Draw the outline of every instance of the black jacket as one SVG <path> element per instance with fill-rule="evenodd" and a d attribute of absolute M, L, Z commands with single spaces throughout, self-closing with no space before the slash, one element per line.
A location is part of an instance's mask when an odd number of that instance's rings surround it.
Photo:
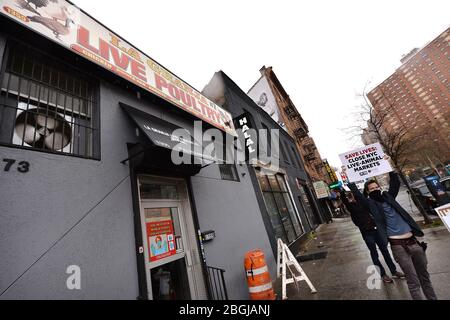
<path fill-rule="evenodd" d="M 400 182 L 397 173 L 393 172 L 389 173 L 390 178 L 389 189 L 387 192 L 383 192 L 382 194 L 386 202 L 394 208 L 398 214 L 400 214 L 404 220 L 408 223 L 412 230 L 413 235 L 420 237 L 425 236 L 419 226 L 406 210 L 402 208 L 400 204 L 395 199 L 398 194 L 400 187 Z M 349 183 L 348 186 L 357 200 L 362 206 L 370 211 L 373 217 L 379 231 L 381 237 L 387 244 L 388 240 L 385 214 L 381 203 L 369 198 L 365 198 L 354 183 Z"/>
<path fill-rule="evenodd" d="M 350 212 L 351 214 L 351 218 L 354 224 L 363 232 L 375 229 L 376 225 L 373 218 L 368 210 L 361 205 L 357 202 L 349 202 L 345 194 L 344 190 L 340 190 L 342 201 Z"/>

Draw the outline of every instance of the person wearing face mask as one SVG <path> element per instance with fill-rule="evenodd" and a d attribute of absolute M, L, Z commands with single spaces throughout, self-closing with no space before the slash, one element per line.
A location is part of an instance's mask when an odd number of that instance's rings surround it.
<path fill-rule="evenodd" d="M 414 300 L 423 300 L 422 290 L 427 299 L 436 301 L 437 297 L 433 288 L 427 268 L 427 260 L 425 252 L 426 244 L 419 242 L 415 237 L 423 237 L 424 235 L 419 226 L 410 215 L 395 199 L 398 194 L 400 187 L 400 181 L 396 172 L 389 172 L 390 179 L 388 192 L 383 192 L 377 182 L 372 180 L 367 181 L 364 186 L 364 192 L 368 194 L 369 198 L 365 198 L 354 183 L 350 183 L 348 186 L 357 200 L 361 202 L 371 213 L 380 235 L 385 242 L 389 241 L 394 258 L 400 266 L 405 275 L 410 293 Z"/>
<path fill-rule="evenodd" d="M 393 281 L 387 274 L 379 259 L 377 248 L 381 251 L 385 261 L 389 268 L 393 278 L 399 278 L 404 279 L 405 277 L 403 273 L 397 271 L 397 269 L 388 250 L 388 243 L 382 239 L 379 233 L 374 220 L 368 209 L 357 202 L 352 193 L 347 193 L 347 195 L 342 187 L 340 193 L 342 201 L 350 212 L 352 221 L 360 230 L 362 236 L 369 250 L 373 264 L 379 268 L 379 272 L 382 279 L 385 283 L 393 283 Z"/>

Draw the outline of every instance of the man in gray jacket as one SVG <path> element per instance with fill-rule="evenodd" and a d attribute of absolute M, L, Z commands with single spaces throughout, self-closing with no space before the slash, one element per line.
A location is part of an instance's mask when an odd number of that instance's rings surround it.
<path fill-rule="evenodd" d="M 395 199 L 398 194 L 400 186 L 398 174 L 394 172 L 389 173 L 390 178 L 389 189 L 387 192 L 382 192 L 380 187 L 376 181 L 370 180 L 365 183 L 364 192 L 368 194 L 369 198 L 364 197 L 354 183 L 350 183 L 348 186 L 357 200 L 371 212 L 380 235 L 385 242 L 389 241 L 394 258 L 400 266 L 405 275 L 410 293 L 413 299 L 418 300 L 423 299 L 422 290 L 428 300 L 437 300 L 427 269 L 427 260 L 425 252 L 426 246 L 424 243 L 419 243 L 415 236 L 423 237 L 424 235 L 419 226 L 409 214 Z"/>

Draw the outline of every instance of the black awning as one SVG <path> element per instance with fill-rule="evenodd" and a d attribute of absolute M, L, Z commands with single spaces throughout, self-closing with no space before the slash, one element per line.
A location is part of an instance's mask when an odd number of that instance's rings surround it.
<path fill-rule="evenodd" d="M 137 109 L 122 103 L 119 104 L 127 113 L 146 136 L 154 146 L 160 147 L 185 153 L 193 157 L 199 158 L 208 163 L 218 161 L 217 157 L 213 157 L 209 154 L 203 154 L 204 146 L 212 142 L 195 141 L 193 134 L 186 129 L 175 125 L 169 122 Z"/>

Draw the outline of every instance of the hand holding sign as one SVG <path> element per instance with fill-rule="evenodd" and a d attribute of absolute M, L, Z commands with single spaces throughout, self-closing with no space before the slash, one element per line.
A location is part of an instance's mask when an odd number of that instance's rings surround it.
<path fill-rule="evenodd" d="M 383 156 L 383 159 L 387 161 L 391 167 L 392 168 L 394 167 L 392 161 L 391 157 L 386 154 Z"/>
<path fill-rule="evenodd" d="M 343 164 L 342 170 L 347 176 L 350 182 L 358 181 L 392 171 L 392 168 L 389 161 L 391 157 L 385 155 L 379 143 L 375 143 L 364 147 L 341 154 L 339 156 Z"/>

